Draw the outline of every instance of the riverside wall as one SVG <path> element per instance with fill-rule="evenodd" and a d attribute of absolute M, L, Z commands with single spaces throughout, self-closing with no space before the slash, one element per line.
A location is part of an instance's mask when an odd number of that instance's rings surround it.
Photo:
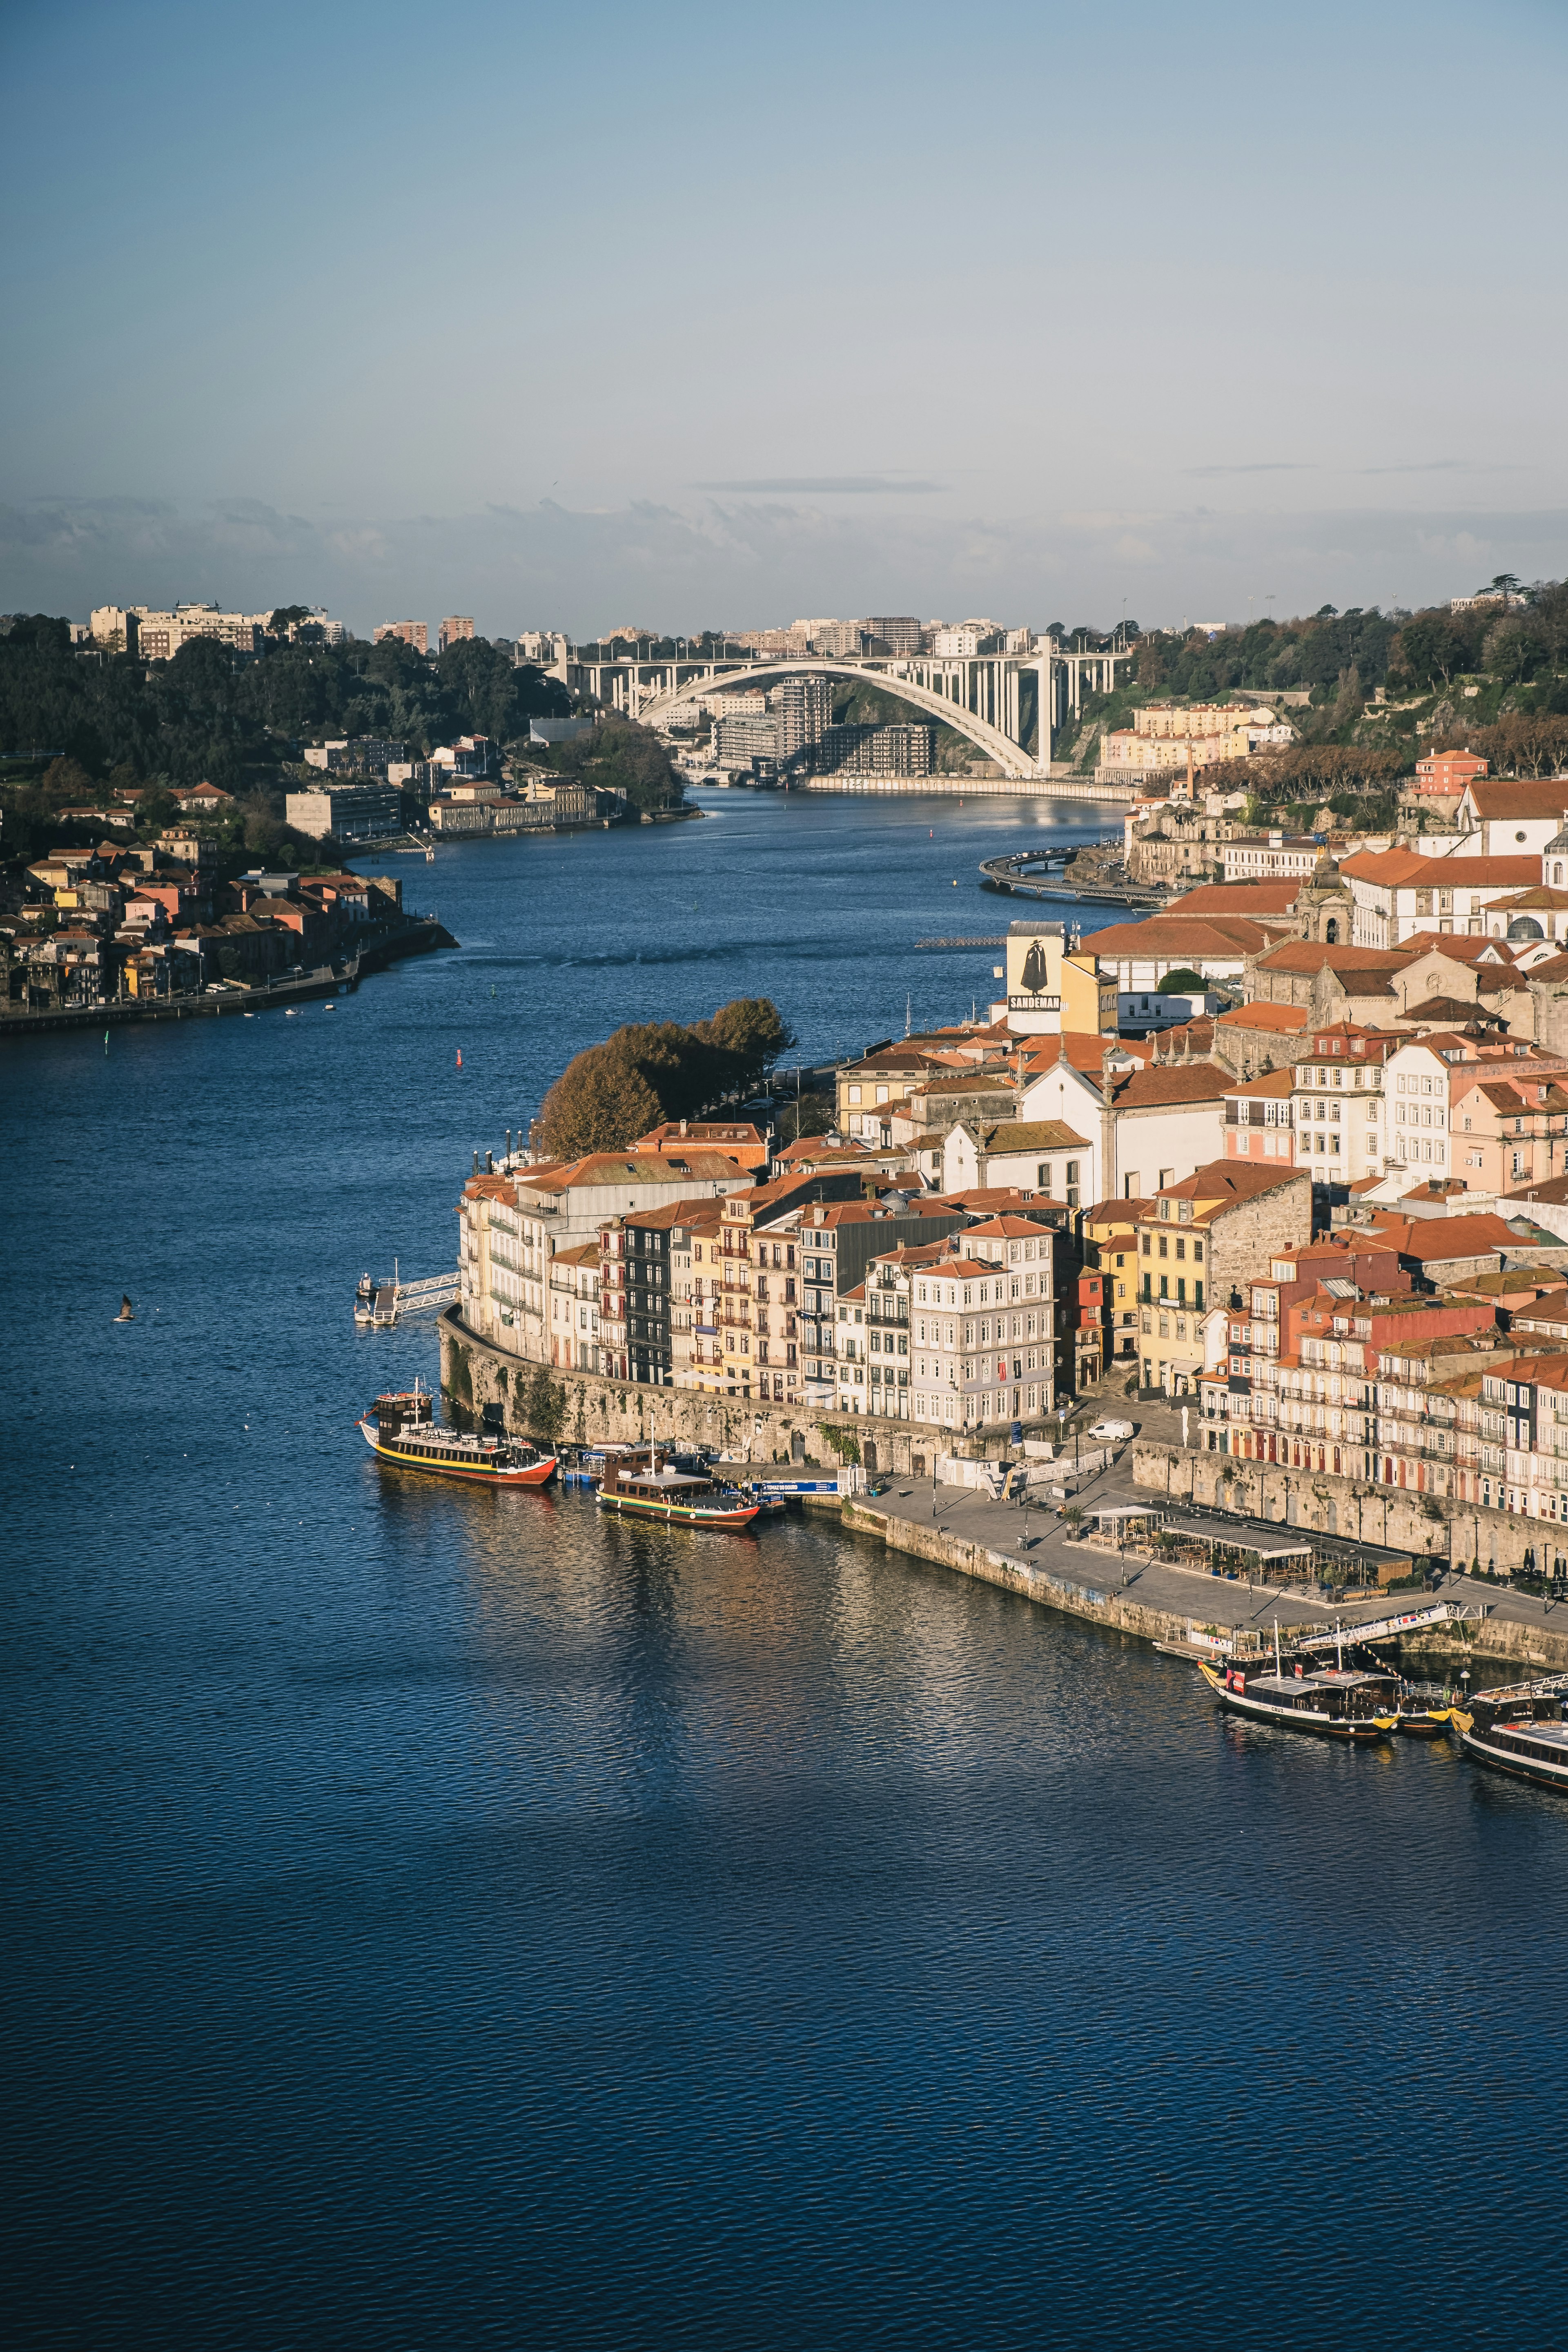
<path fill-rule="evenodd" d="M 564 1394 L 565 1417 L 558 1441 L 571 1444 L 660 1440 L 745 1455 L 759 1463 L 859 1464 L 869 1472 L 908 1476 L 930 1475 L 939 1436 L 916 1425 L 870 1415 L 847 1415 L 816 1408 L 615 1380 L 582 1371 L 549 1371 L 549 1378 Z M 457 1415 L 478 1417 L 486 1403 L 500 1404 L 510 1431 L 526 1429 L 525 1399 L 540 1365 L 475 1336 L 454 1308 L 440 1317 L 441 1391 Z M 941 1440 L 940 1451 L 952 1451 L 951 1441 Z M 837 1433 L 837 1446 L 826 1432 Z"/>
<path fill-rule="evenodd" d="M 853 1497 L 842 1506 L 845 1528 L 880 1538 L 889 1549 L 931 1561 L 1021 1595 L 1070 1617 L 1153 1643 L 1186 1644 L 1205 1616 L 1201 1605 L 1184 1612 L 1163 1611 L 1121 1596 L 1096 1576 L 1097 1561 L 1085 1546 L 1082 1578 L 1040 1563 L 1027 1563 L 993 1548 L 944 1531 L 937 1525 L 899 1517 L 866 1497 Z M 1454 1677 L 1473 1660 L 1535 1672 L 1568 1670 L 1568 1633 L 1495 1615 L 1423 1629 L 1394 1644 L 1401 1665 L 1439 1677 Z M 1304 1604 L 1299 1622 L 1321 1625 L 1326 1613 Z"/>
<path fill-rule="evenodd" d="M 1558 1523 L 1413 1494 L 1407 1490 L 1274 1464 L 1261 1463 L 1142 1439 L 1131 1450 L 1134 1484 L 1193 1502 L 1412 1554 L 1415 1559 L 1493 1562 L 1500 1573 L 1524 1570 L 1526 1550 L 1532 1550 L 1538 1566 L 1544 1553 L 1568 1552 L 1568 1529 Z"/>

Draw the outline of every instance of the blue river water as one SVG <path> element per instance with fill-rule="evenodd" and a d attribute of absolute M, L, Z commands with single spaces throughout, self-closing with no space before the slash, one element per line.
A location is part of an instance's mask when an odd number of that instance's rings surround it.
<path fill-rule="evenodd" d="M 464 944 L 374 978 L 335 1009 L 6 1045 L 3 1092 L 7 1358 L 4 1478 L 9 2342 L 64 2347 L 942 2347 L 1454 2339 L 1482 2347 L 1568 2336 L 1562 2188 L 1568 1808 L 1427 1747 L 1346 1756 L 1216 1717 L 1188 1667 L 806 1520 L 740 1539 L 602 1523 L 582 1496 L 456 1493 L 379 1470 L 352 1424 L 377 1388 L 436 1370 L 429 1326 L 356 1335 L 350 1296 L 361 1271 L 434 1272 L 455 1262 L 453 1206 L 471 1153 L 523 1122 L 568 1055 L 626 1017 L 693 1017 L 737 992 L 773 994 L 815 1060 L 985 999 L 996 950 L 915 953 L 920 936 L 1001 932 L 1006 906 L 976 888 L 976 859 L 1039 828 L 1092 835 L 1100 813 L 1069 805 L 727 795 L 700 824 L 454 850 L 397 869 Z"/>

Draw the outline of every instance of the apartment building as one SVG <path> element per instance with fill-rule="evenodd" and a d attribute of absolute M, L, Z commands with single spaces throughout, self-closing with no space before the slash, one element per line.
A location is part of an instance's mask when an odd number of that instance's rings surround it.
<path fill-rule="evenodd" d="M 833 682 L 816 674 L 784 678 L 770 697 L 775 738 L 775 757 L 781 767 L 809 765 L 832 719 Z"/>
<path fill-rule="evenodd" d="M 1296 1166 L 1309 1169 L 1317 1183 L 1342 1184 L 1381 1175 L 1393 1148 L 1389 1134 L 1387 1068 L 1405 1043 L 1400 1035 L 1369 1030 L 1352 1023 L 1341 1023 L 1312 1031 L 1308 1050 L 1292 1066 L 1290 1117 Z"/>
<path fill-rule="evenodd" d="M 969 1254 L 966 1235 L 955 1246 L 908 1253 L 900 1261 L 880 1262 L 868 1275 L 864 1297 L 873 1304 L 874 1318 L 863 1326 L 849 1319 L 863 1310 L 853 1297 L 839 1303 L 841 1344 L 858 1350 L 849 1369 L 866 1373 L 865 1382 L 840 1381 L 839 1397 L 854 1411 L 856 1398 L 875 1396 L 873 1335 L 880 1339 L 881 1394 L 889 1395 L 889 1335 L 897 1350 L 891 1368 L 901 1415 L 949 1434 L 982 1432 L 1047 1414 L 1055 1406 L 1057 1332 L 1052 1230 L 1042 1225 L 1025 1234 L 999 1238 L 1007 1258 Z"/>
<path fill-rule="evenodd" d="M 442 619 L 438 626 L 437 640 L 438 652 L 444 653 L 449 646 L 460 642 L 470 641 L 474 638 L 475 625 L 472 616 L 448 616 Z"/>
<path fill-rule="evenodd" d="M 1568 1072 L 1552 1057 L 1535 1057 L 1510 1064 L 1498 1057 L 1447 1068 L 1449 1141 L 1453 1171 L 1470 1192 L 1499 1194 L 1568 1174 Z M 1411 1073 L 1425 1078 L 1427 1070 L 1417 1064 Z"/>
<path fill-rule="evenodd" d="M 923 635 L 922 623 L 915 616 L 872 615 L 865 619 L 863 625 L 868 633 L 885 646 L 889 653 L 895 655 L 917 655 L 922 650 Z"/>
<path fill-rule="evenodd" d="M 1227 1306 L 1261 1260 L 1310 1240 L 1310 1182 L 1303 1171 L 1247 1167 L 1222 1158 L 1179 1183 L 1160 1188 L 1138 1229 L 1140 1349 L 1143 1387 L 1175 1395 L 1195 1395 L 1200 1374 L 1224 1355 Z"/>
<path fill-rule="evenodd" d="M 822 731 L 813 764 L 816 773 L 876 776 L 922 776 L 931 773 L 934 764 L 935 730 L 926 725 L 826 725 Z"/>
<path fill-rule="evenodd" d="M 126 648 L 146 661 L 169 660 L 185 643 L 203 638 L 214 640 L 242 655 L 253 656 L 263 653 L 269 615 L 224 611 L 212 604 L 178 604 L 172 612 L 142 606 L 126 608 L 118 614 L 120 633 L 125 636 Z M 95 638 L 100 614 L 92 616 Z"/>
<path fill-rule="evenodd" d="M 428 628 L 425 622 L 405 620 L 377 625 L 373 631 L 373 643 L 378 644 L 384 639 L 397 639 L 422 656 L 428 654 Z"/>
<path fill-rule="evenodd" d="M 721 1276 L 719 1264 L 721 1205 L 713 1201 L 690 1203 L 682 1217 L 672 1226 L 670 1238 L 671 1346 L 673 1383 L 679 1388 L 719 1388 L 721 1355 L 719 1311 Z"/>
<path fill-rule="evenodd" d="M 837 1202 L 811 1202 L 800 1219 L 802 1289 L 797 1329 L 809 1394 L 820 1402 L 833 1402 L 836 1387 L 836 1361 L 841 1337 L 853 1339 L 853 1318 L 841 1327 L 837 1308 L 864 1280 L 872 1258 L 902 1249 L 941 1248 L 969 1222 L 963 1208 L 950 1202 L 913 1200 L 891 1191 L 875 1199 L 842 1199 Z"/>
<path fill-rule="evenodd" d="M 600 1370 L 605 1375 L 644 1384 L 673 1386 L 675 1370 L 676 1299 L 675 1235 L 678 1231 L 689 1236 L 693 1217 L 701 1218 L 703 1204 L 697 1201 L 679 1201 L 606 1220 L 598 1231 Z"/>
<path fill-rule="evenodd" d="M 404 829 L 401 795 L 395 786 L 365 782 L 288 793 L 285 797 L 286 821 L 289 826 L 313 839 L 367 840 L 400 834 Z"/>
<path fill-rule="evenodd" d="M 552 1369 L 597 1373 L 600 1362 L 599 1291 L 601 1251 L 597 1239 L 556 1253 L 548 1261 L 548 1361 Z"/>
<path fill-rule="evenodd" d="M 695 1197 L 714 1198 L 750 1186 L 750 1174 L 721 1153 L 693 1152 L 682 1168 L 653 1154 L 595 1153 L 570 1163 L 543 1162 L 476 1174 L 466 1185 L 458 1203 L 460 1303 L 464 1321 L 479 1336 L 535 1362 L 550 1363 L 552 1337 L 560 1335 L 552 1315 L 551 1268 L 554 1256 L 591 1242 L 597 1251 L 600 1227 L 619 1214 Z"/>
<path fill-rule="evenodd" d="M 1255 1164 L 1266 1160 L 1294 1165 L 1294 1141 L 1291 1102 L 1297 1081 L 1294 1070 L 1288 1066 L 1226 1087 L 1224 1095 L 1225 1117 L 1224 1156 Z"/>

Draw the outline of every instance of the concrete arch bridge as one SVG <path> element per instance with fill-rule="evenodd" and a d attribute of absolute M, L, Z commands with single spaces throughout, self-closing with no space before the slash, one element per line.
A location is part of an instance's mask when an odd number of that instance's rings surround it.
<path fill-rule="evenodd" d="M 792 677 L 818 676 L 877 687 L 926 719 L 947 726 L 966 739 L 1010 780 L 1048 779 L 1055 736 L 1080 707 L 1085 683 L 1109 691 L 1122 655 L 1063 656 L 1048 646 L 1027 654 L 945 657 L 907 656 L 840 659 L 799 655 L 698 659 L 575 661 L 569 656 L 552 670 L 568 687 L 656 728 L 700 695 L 736 688 L 765 688 Z"/>

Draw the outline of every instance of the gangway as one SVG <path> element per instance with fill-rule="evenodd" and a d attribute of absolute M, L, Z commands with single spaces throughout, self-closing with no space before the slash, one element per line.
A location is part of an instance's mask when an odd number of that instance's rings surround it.
<path fill-rule="evenodd" d="M 458 1270 L 402 1284 L 395 1258 L 395 1272 L 392 1283 L 375 1282 L 368 1273 L 362 1276 L 355 1294 L 354 1320 L 363 1328 L 390 1328 L 402 1316 L 442 1308 L 457 1302 L 460 1295 L 460 1274 Z"/>
<path fill-rule="evenodd" d="M 1292 1635 L 1296 1648 L 1333 1648 L 1337 1640 L 1350 1640 L 1357 1643 L 1386 1638 L 1458 1620 L 1468 1614 L 1479 1615 L 1482 1610 L 1473 1607 L 1468 1610 L 1444 1601 L 1422 1608 L 1363 1623 L 1344 1621 L 1341 1626 Z"/>

